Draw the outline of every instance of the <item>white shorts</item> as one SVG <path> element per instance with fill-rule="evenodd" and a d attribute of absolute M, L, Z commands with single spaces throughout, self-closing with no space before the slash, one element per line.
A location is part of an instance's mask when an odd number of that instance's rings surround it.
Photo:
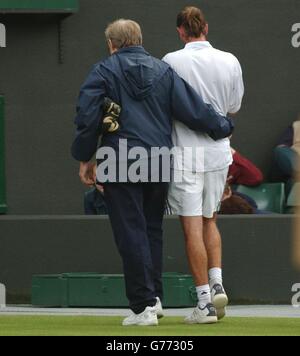
<path fill-rule="evenodd" d="M 185 217 L 189 217 L 202 216 L 206 218 L 213 218 L 214 214 L 219 211 L 222 198 L 227 180 L 228 172 L 229 168 L 217 171 L 201 173 L 185 172 L 180 172 L 182 178 L 180 183 L 174 182 L 171 183 L 169 193 L 167 208 L 168 214 L 173 215 L 177 215 Z M 175 170 L 173 174 L 177 174 Z"/>

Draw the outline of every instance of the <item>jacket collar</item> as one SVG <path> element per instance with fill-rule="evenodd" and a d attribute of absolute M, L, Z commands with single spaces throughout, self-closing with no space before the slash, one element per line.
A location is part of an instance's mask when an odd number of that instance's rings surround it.
<path fill-rule="evenodd" d="M 132 53 L 142 53 L 146 55 L 150 55 L 149 54 L 142 46 L 133 46 L 129 47 L 126 47 L 119 50 L 114 54 Z"/>

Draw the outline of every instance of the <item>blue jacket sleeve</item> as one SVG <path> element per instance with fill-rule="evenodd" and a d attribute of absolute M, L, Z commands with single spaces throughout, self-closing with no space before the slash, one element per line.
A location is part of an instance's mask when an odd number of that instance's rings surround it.
<path fill-rule="evenodd" d="M 173 73 L 173 78 L 172 99 L 171 97 L 173 115 L 177 120 L 183 123 L 191 129 L 195 131 L 201 131 L 207 133 L 210 137 L 216 141 L 228 137 L 233 133 L 234 127 L 232 119 L 222 116 L 215 111 L 211 105 L 204 103 L 203 99 L 197 94 L 195 90 L 174 72 Z"/>
<path fill-rule="evenodd" d="M 103 117 L 103 106 L 106 90 L 105 80 L 96 66 L 94 68 L 90 73 L 87 79 L 81 88 L 77 109 L 77 115 L 75 119 L 76 131 L 76 135 L 72 147 L 72 155 L 76 160 L 86 162 L 90 161 L 93 156 L 96 152 L 100 134 L 101 134 L 101 121 Z"/>

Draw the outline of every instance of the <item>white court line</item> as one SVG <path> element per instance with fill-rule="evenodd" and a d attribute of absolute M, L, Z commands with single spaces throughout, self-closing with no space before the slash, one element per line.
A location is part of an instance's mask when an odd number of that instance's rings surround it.
<path fill-rule="evenodd" d="M 129 314 L 129 310 L 125 309 L 88 309 L 76 308 L 72 309 L 54 308 L 37 308 L 27 307 L 9 306 L 0 310 L 0 316 L 5 315 L 22 316 L 20 315 L 39 316 L 116 316 L 124 317 Z M 300 318 L 300 308 L 296 309 L 291 306 L 231 306 L 233 307 L 228 307 L 227 316 L 232 317 L 262 317 L 269 318 L 267 317 L 280 318 Z M 165 315 L 169 317 L 175 316 L 180 317 L 184 317 L 190 313 L 193 309 L 165 309 Z"/>

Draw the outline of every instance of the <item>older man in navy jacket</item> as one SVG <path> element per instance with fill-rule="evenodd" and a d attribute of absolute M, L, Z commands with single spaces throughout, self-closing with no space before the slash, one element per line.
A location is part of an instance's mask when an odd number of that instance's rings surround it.
<path fill-rule="evenodd" d="M 109 58 L 95 65 L 88 77 L 81 90 L 75 123 L 78 128 L 72 149 L 73 157 L 80 162 L 80 176 L 83 184 L 94 185 L 93 169 L 94 165 L 91 161 L 98 148 L 99 137 L 102 133 L 101 146 L 108 148 L 116 153 L 117 161 L 114 168 L 118 170 L 119 166 L 124 164 L 119 157 L 127 157 L 128 150 L 135 147 L 143 148 L 148 154 L 149 167 L 153 155 L 152 147 L 172 149 L 172 127 L 173 119 L 181 121 L 191 129 L 206 132 L 215 140 L 230 136 L 233 130 L 232 121 L 216 113 L 211 106 L 205 104 L 195 91 L 187 84 L 166 64 L 148 54 L 142 46 L 142 34 L 139 24 L 129 20 L 119 20 L 108 26 L 106 36 L 111 55 Z M 133 182 L 127 175 L 127 180 L 121 179 L 116 173 L 116 179 L 103 181 L 107 206 L 117 246 L 123 261 L 127 295 L 133 314 L 124 320 L 123 325 L 158 325 L 158 318 L 164 316 L 160 301 L 163 297 L 162 278 L 162 234 L 162 225 L 168 188 L 168 183 L 161 181 Z M 103 121 L 103 106 L 105 97 L 109 97 L 123 108 L 119 121 L 120 127 L 117 131 L 110 133 L 101 132 Z M 126 170 L 130 164 L 126 161 Z"/>

